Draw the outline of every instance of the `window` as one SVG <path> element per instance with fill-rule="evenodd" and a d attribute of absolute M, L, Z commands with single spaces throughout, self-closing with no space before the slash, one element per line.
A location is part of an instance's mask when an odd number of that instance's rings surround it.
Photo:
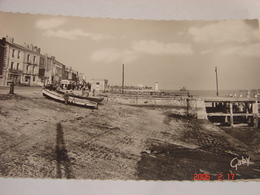
<path fill-rule="evenodd" d="M 35 81 L 35 77 L 33 77 L 33 81 Z"/>
<path fill-rule="evenodd" d="M 12 52 L 12 57 L 14 57 L 15 51 L 15 49 L 13 49 Z"/>
<path fill-rule="evenodd" d="M 30 76 L 25 76 L 25 81 L 28 82 L 30 81 Z"/>
<path fill-rule="evenodd" d="M 36 64 L 36 56 L 34 56 L 33 61 L 34 64 Z"/>
<path fill-rule="evenodd" d="M 35 70 L 35 67 L 33 66 L 32 74 L 34 74 Z"/>
<path fill-rule="evenodd" d="M 44 64 L 44 58 L 40 58 L 40 66 L 42 66 L 43 68 Z"/>
<path fill-rule="evenodd" d="M 28 54 L 27 58 L 27 62 L 30 62 L 30 54 Z"/>
<path fill-rule="evenodd" d="M 28 72 L 29 68 L 29 65 L 27 65 L 26 69 Z"/>
<path fill-rule="evenodd" d="M 9 68 L 14 69 L 14 62 L 11 62 L 11 67 Z"/>
<path fill-rule="evenodd" d="M 18 59 L 20 59 L 20 51 L 18 51 Z"/>
<path fill-rule="evenodd" d="M 13 79 L 13 75 L 12 74 L 8 74 L 8 80 L 12 80 Z"/>
<path fill-rule="evenodd" d="M 17 64 L 17 70 L 21 69 L 20 68 L 20 64 L 18 62 Z"/>

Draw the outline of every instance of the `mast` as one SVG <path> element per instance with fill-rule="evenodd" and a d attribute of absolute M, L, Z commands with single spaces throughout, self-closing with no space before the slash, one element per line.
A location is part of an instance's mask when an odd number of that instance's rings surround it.
<path fill-rule="evenodd" d="M 124 65 L 123 63 L 122 70 L 122 94 L 124 94 Z"/>
<path fill-rule="evenodd" d="M 218 80 L 217 67 L 215 67 L 216 77 L 216 91 L 217 89 L 216 93 L 217 97 L 219 95 L 218 88 Z"/>

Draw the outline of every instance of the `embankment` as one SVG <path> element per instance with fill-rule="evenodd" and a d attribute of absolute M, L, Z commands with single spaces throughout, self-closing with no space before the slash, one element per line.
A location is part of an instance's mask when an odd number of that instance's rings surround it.
<path fill-rule="evenodd" d="M 207 119 L 207 115 L 204 100 L 203 98 L 194 98 L 183 96 L 151 96 L 131 95 L 113 95 L 113 94 L 108 96 L 107 100 L 113 102 L 128 105 L 133 105 L 162 106 L 167 106 L 178 107 L 183 109 L 186 110 L 187 115 L 198 119 Z"/>

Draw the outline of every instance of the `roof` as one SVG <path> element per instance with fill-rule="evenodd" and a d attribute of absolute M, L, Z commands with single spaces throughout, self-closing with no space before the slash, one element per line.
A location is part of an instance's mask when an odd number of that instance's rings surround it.
<path fill-rule="evenodd" d="M 30 49 L 26 47 L 19 45 L 15 43 L 13 43 L 6 41 L 6 43 L 13 46 L 25 51 L 34 53 L 36 53 L 34 54 L 43 55 Z"/>
<path fill-rule="evenodd" d="M 91 79 L 91 81 L 109 81 L 106 79 Z"/>

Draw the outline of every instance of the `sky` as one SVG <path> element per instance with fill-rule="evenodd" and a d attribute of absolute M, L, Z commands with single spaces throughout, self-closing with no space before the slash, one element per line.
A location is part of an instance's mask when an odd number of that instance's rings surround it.
<path fill-rule="evenodd" d="M 160 89 L 175 90 L 184 87 L 191 90 L 216 90 L 216 81 L 215 66 L 218 70 L 219 90 L 257 89 L 260 85 L 259 73 L 260 69 L 260 42 L 259 23 L 257 19 L 245 20 L 240 19 L 232 20 L 153 20 L 131 19 L 95 18 L 85 17 L 38 15 L 0 12 L 0 36 L 4 37 L 7 35 L 14 38 L 15 43 L 19 44 L 28 43 L 41 48 L 41 53 L 55 56 L 57 60 L 65 65 L 85 74 L 88 81 L 94 78 L 107 79 L 110 85 L 122 85 L 122 64 L 125 68 L 125 85 L 137 85 L 141 84 L 152 87 L 158 82 Z"/>

